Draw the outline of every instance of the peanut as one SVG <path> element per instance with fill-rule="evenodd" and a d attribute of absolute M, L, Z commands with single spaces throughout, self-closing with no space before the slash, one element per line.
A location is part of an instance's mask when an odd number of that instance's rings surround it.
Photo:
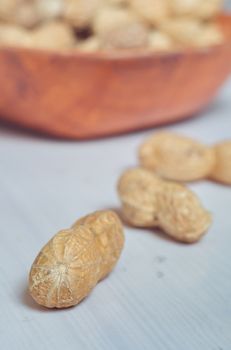
<path fill-rule="evenodd" d="M 140 163 L 143 167 L 153 171 L 160 176 L 167 179 L 178 181 L 193 181 L 207 177 L 211 172 L 215 163 L 215 155 L 213 150 L 189 138 L 177 135 L 177 134 L 166 132 L 162 132 L 156 134 L 142 144 L 139 150 L 139 155 Z"/>
<path fill-rule="evenodd" d="M 139 48 L 148 47 L 148 31 L 146 27 L 142 23 L 136 22 L 132 22 L 122 25 L 117 28 L 113 28 L 102 34 L 100 38 L 101 43 L 100 46 L 103 49 L 120 49 Z"/>
<path fill-rule="evenodd" d="M 170 51 L 174 49 L 174 44 L 170 37 L 168 35 L 157 30 L 154 31 L 149 34 L 149 42 L 150 48 L 157 52 L 166 51 Z"/>
<path fill-rule="evenodd" d="M 72 47 L 75 41 L 75 39 L 71 29 L 68 25 L 60 21 L 52 21 L 45 23 L 38 28 L 33 31 L 31 35 L 33 39 L 33 45 L 35 48 L 46 49 L 66 49 Z"/>
<path fill-rule="evenodd" d="M 195 42 L 195 46 L 199 47 L 203 47 L 217 45 L 221 44 L 224 40 L 224 36 L 222 32 L 217 25 L 213 24 L 209 24 L 205 25 L 202 32 L 201 31 L 201 35 L 198 36 L 196 41 Z"/>
<path fill-rule="evenodd" d="M 218 144 L 213 147 L 216 157 L 216 162 L 214 167 L 211 173 L 211 178 L 216 181 L 226 184 L 231 185 L 231 141 L 225 141 L 223 142 Z"/>
<path fill-rule="evenodd" d="M 171 11 L 173 15 L 180 16 L 198 17 L 204 19 L 208 19 L 215 16 L 220 10 L 221 6 L 222 6 L 223 0 L 202 0 L 204 1 L 198 0 L 168 0 L 169 6 Z"/>
<path fill-rule="evenodd" d="M 117 7 L 109 6 L 108 7 L 102 8 L 95 16 L 93 23 L 93 29 L 95 33 L 99 36 L 103 35 L 106 32 L 113 29 L 120 28 L 121 25 L 125 25 L 132 22 L 136 21 L 136 19 L 134 15 L 127 9 Z"/>
<path fill-rule="evenodd" d="M 79 28 L 89 26 L 92 22 L 97 12 L 101 7 L 102 4 L 102 0 L 65 0 L 63 15 L 65 20 L 69 23 L 75 27 Z"/>
<path fill-rule="evenodd" d="M 10 17 L 9 20 L 15 24 L 19 26 L 27 28 L 31 28 L 38 24 L 39 23 L 41 19 L 35 7 L 33 2 L 19 1 L 18 0 L 17 6 L 14 12 L 12 12 Z"/>
<path fill-rule="evenodd" d="M 129 3 L 132 10 L 141 18 L 148 24 L 156 26 L 157 25 L 168 18 L 169 12 L 168 4 L 167 4 L 166 0 L 129 0 Z"/>
<path fill-rule="evenodd" d="M 122 208 L 123 214 L 127 221 L 132 225 L 142 227 L 158 227 L 175 239 L 182 242 L 191 243 L 198 241 L 206 232 L 211 224 L 211 216 L 202 206 L 197 196 L 191 191 L 182 185 L 162 180 L 149 171 L 141 168 L 137 168 L 126 171 L 121 177 L 118 183 L 118 191 L 122 204 Z"/>
<path fill-rule="evenodd" d="M 224 38 L 222 33 L 218 26 L 214 24 L 213 25 L 201 22 L 200 20 L 192 18 L 182 17 L 184 18 L 174 18 L 162 23 L 160 27 L 163 32 L 170 36 L 170 38 L 174 41 L 176 45 L 183 47 L 204 47 L 218 44 L 224 41 Z"/>
<path fill-rule="evenodd" d="M 6 46 L 13 47 L 17 46 L 24 47 L 31 47 L 32 45 L 32 39 L 30 34 L 24 29 L 20 27 L 13 25 L 5 24 L 1 24 L 0 27 L 0 46 Z"/>
<path fill-rule="evenodd" d="M 118 260 L 124 244 L 124 238 L 122 225 L 118 217 L 114 212 L 105 211 L 96 212 L 79 220 L 69 229 L 61 231 L 50 240 L 42 249 L 35 260 L 31 268 L 29 279 L 29 289 L 32 296 L 37 303 L 49 308 L 65 308 L 76 305 L 88 295 L 98 282 L 107 276 L 114 267 Z"/>
<path fill-rule="evenodd" d="M 76 50 L 79 50 L 83 52 L 93 52 L 98 50 L 99 48 L 99 42 L 97 37 L 92 36 L 92 37 L 89 38 L 85 40 L 79 42 L 76 47 Z"/>
<path fill-rule="evenodd" d="M 37 13 L 39 17 L 43 20 L 52 20 L 61 16 L 63 12 L 64 8 L 64 0 L 34 0 L 34 5 Z"/>
<path fill-rule="evenodd" d="M 214 17 L 218 14 L 221 9 L 223 4 L 224 4 L 224 0 L 202 0 L 204 1 L 197 0 L 198 3 L 198 1 L 200 2 L 199 6 L 197 6 L 195 15 L 202 19 L 202 20 L 206 20 L 210 19 Z"/>

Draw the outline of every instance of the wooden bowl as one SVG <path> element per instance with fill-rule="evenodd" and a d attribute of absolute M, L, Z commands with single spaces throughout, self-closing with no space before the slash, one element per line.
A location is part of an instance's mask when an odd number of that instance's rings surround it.
<path fill-rule="evenodd" d="M 194 114 L 206 106 L 214 97 L 218 89 L 231 72 L 231 15 L 222 15 L 219 20 L 226 34 L 227 40 L 224 44 L 205 49 L 166 54 L 156 54 L 148 52 L 97 53 L 90 54 L 82 53 L 55 53 L 25 49 L 0 49 L 0 111 L 1 119 L 41 132 L 62 138 L 85 139 L 122 133 L 182 119 Z"/>

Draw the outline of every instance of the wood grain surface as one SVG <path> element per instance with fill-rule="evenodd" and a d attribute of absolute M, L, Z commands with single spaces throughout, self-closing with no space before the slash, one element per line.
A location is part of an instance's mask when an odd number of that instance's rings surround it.
<path fill-rule="evenodd" d="M 0 49 L 0 118 L 16 124 L 58 137 L 77 139 L 83 139 L 104 136 L 136 130 L 185 118 L 195 114 L 202 109 L 213 99 L 219 88 L 231 71 L 231 16 L 220 17 L 220 21 L 225 31 L 227 39 L 225 44 L 210 48 L 171 54 L 154 54 L 145 52 L 103 53 L 88 54 L 84 53 L 63 54 L 20 49 Z"/>

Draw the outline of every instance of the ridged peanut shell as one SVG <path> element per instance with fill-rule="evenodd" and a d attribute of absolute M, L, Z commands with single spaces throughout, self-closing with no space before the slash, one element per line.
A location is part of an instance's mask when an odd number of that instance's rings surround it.
<path fill-rule="evenodd" d="M 162 230 L 175 239 L 181 241 L 181 242 L 192 243 L 197 241 L 206 233 L 212 222 L 211 214 L 206 210 L 205 210 L 196 194 L 184 186 L 176 183 L 166 182 L 163 185 L 163 191 L 158 193 L 158 225 Z"/>
<path fill-rule="evenodd" d="M 215 158 L 214 151 L 210 148 L 203 145 L 193 140 L 193 139 L 168 132 L 164 132 L 156 134 L 142 144 L 139 150 L 139 157 L 141 166 L 153 171 L 158 175 L 166 179 L 178 181 L 195 181 L 206 177 L 210 174 L 215 162 Z"/>
<path fill-rule="evenodd" d="M 82 219 L 78 222 L 70 229 L 61 231 L 50 240 L 41 251 L 33 263 L 30 273 L 29 280 L 29 289 L 32 296 L 37 303 L 49 308 L 66 308 L 77 304 L 87 296 L 99 281 L 109 273 L 117 262 L 122 250 L 124 242 L 124 237 L 121 222 L 114 212 L 97 212 Z"/>
<path fill-rule="evenodd" d="M 123 215 L 127 221 L 131 224 L 135 226 L 145 227 L 156 226 L 157 224 L 157 202 L 156 193 L 162 185 L 161 180 L 150 172 L 144 169 L 138 168 L 127 170 L 120 178 L 118 182 L 118 191 L 122 204 Z"/>
<path fill-rule="evenodd" d="M 199 240 L 207 231 L 212 221 L 210 213 L 203 207 L 197 195 L 184 186 L 177 183 L 168 182 L 159 178 L 151 172 L 145 169 L 137 168 L 125 172 L 119 180 L 118 187 L 118 191 L 122 206 L 123 214 L 127 222 L 134 226 L 145 227 L 157 227 L 161 229 L 167 234 L 177 240 L 183 242 L 191 243 Z"/>

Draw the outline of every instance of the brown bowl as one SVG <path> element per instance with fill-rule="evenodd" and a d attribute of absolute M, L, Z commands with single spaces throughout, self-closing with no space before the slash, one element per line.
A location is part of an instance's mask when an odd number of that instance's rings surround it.
<path fill-rule="evenodd" d="M 214 97 L 218 89 L 231 72 L 231 15 L 222 15 L 219 20 L 226 34 L 227 39 L 224 44 L 205 49 L 167 54 L 156 54 L 148 52 L 96 53 L 92 54 L 80 53 L 55 53 L 24 49 L 0 49 L 0 118 L 7 121 L 54 136 L 75 139 L 84 139 L 122 133 L 182 119 L 194 114 L 206 106 Z"/>

